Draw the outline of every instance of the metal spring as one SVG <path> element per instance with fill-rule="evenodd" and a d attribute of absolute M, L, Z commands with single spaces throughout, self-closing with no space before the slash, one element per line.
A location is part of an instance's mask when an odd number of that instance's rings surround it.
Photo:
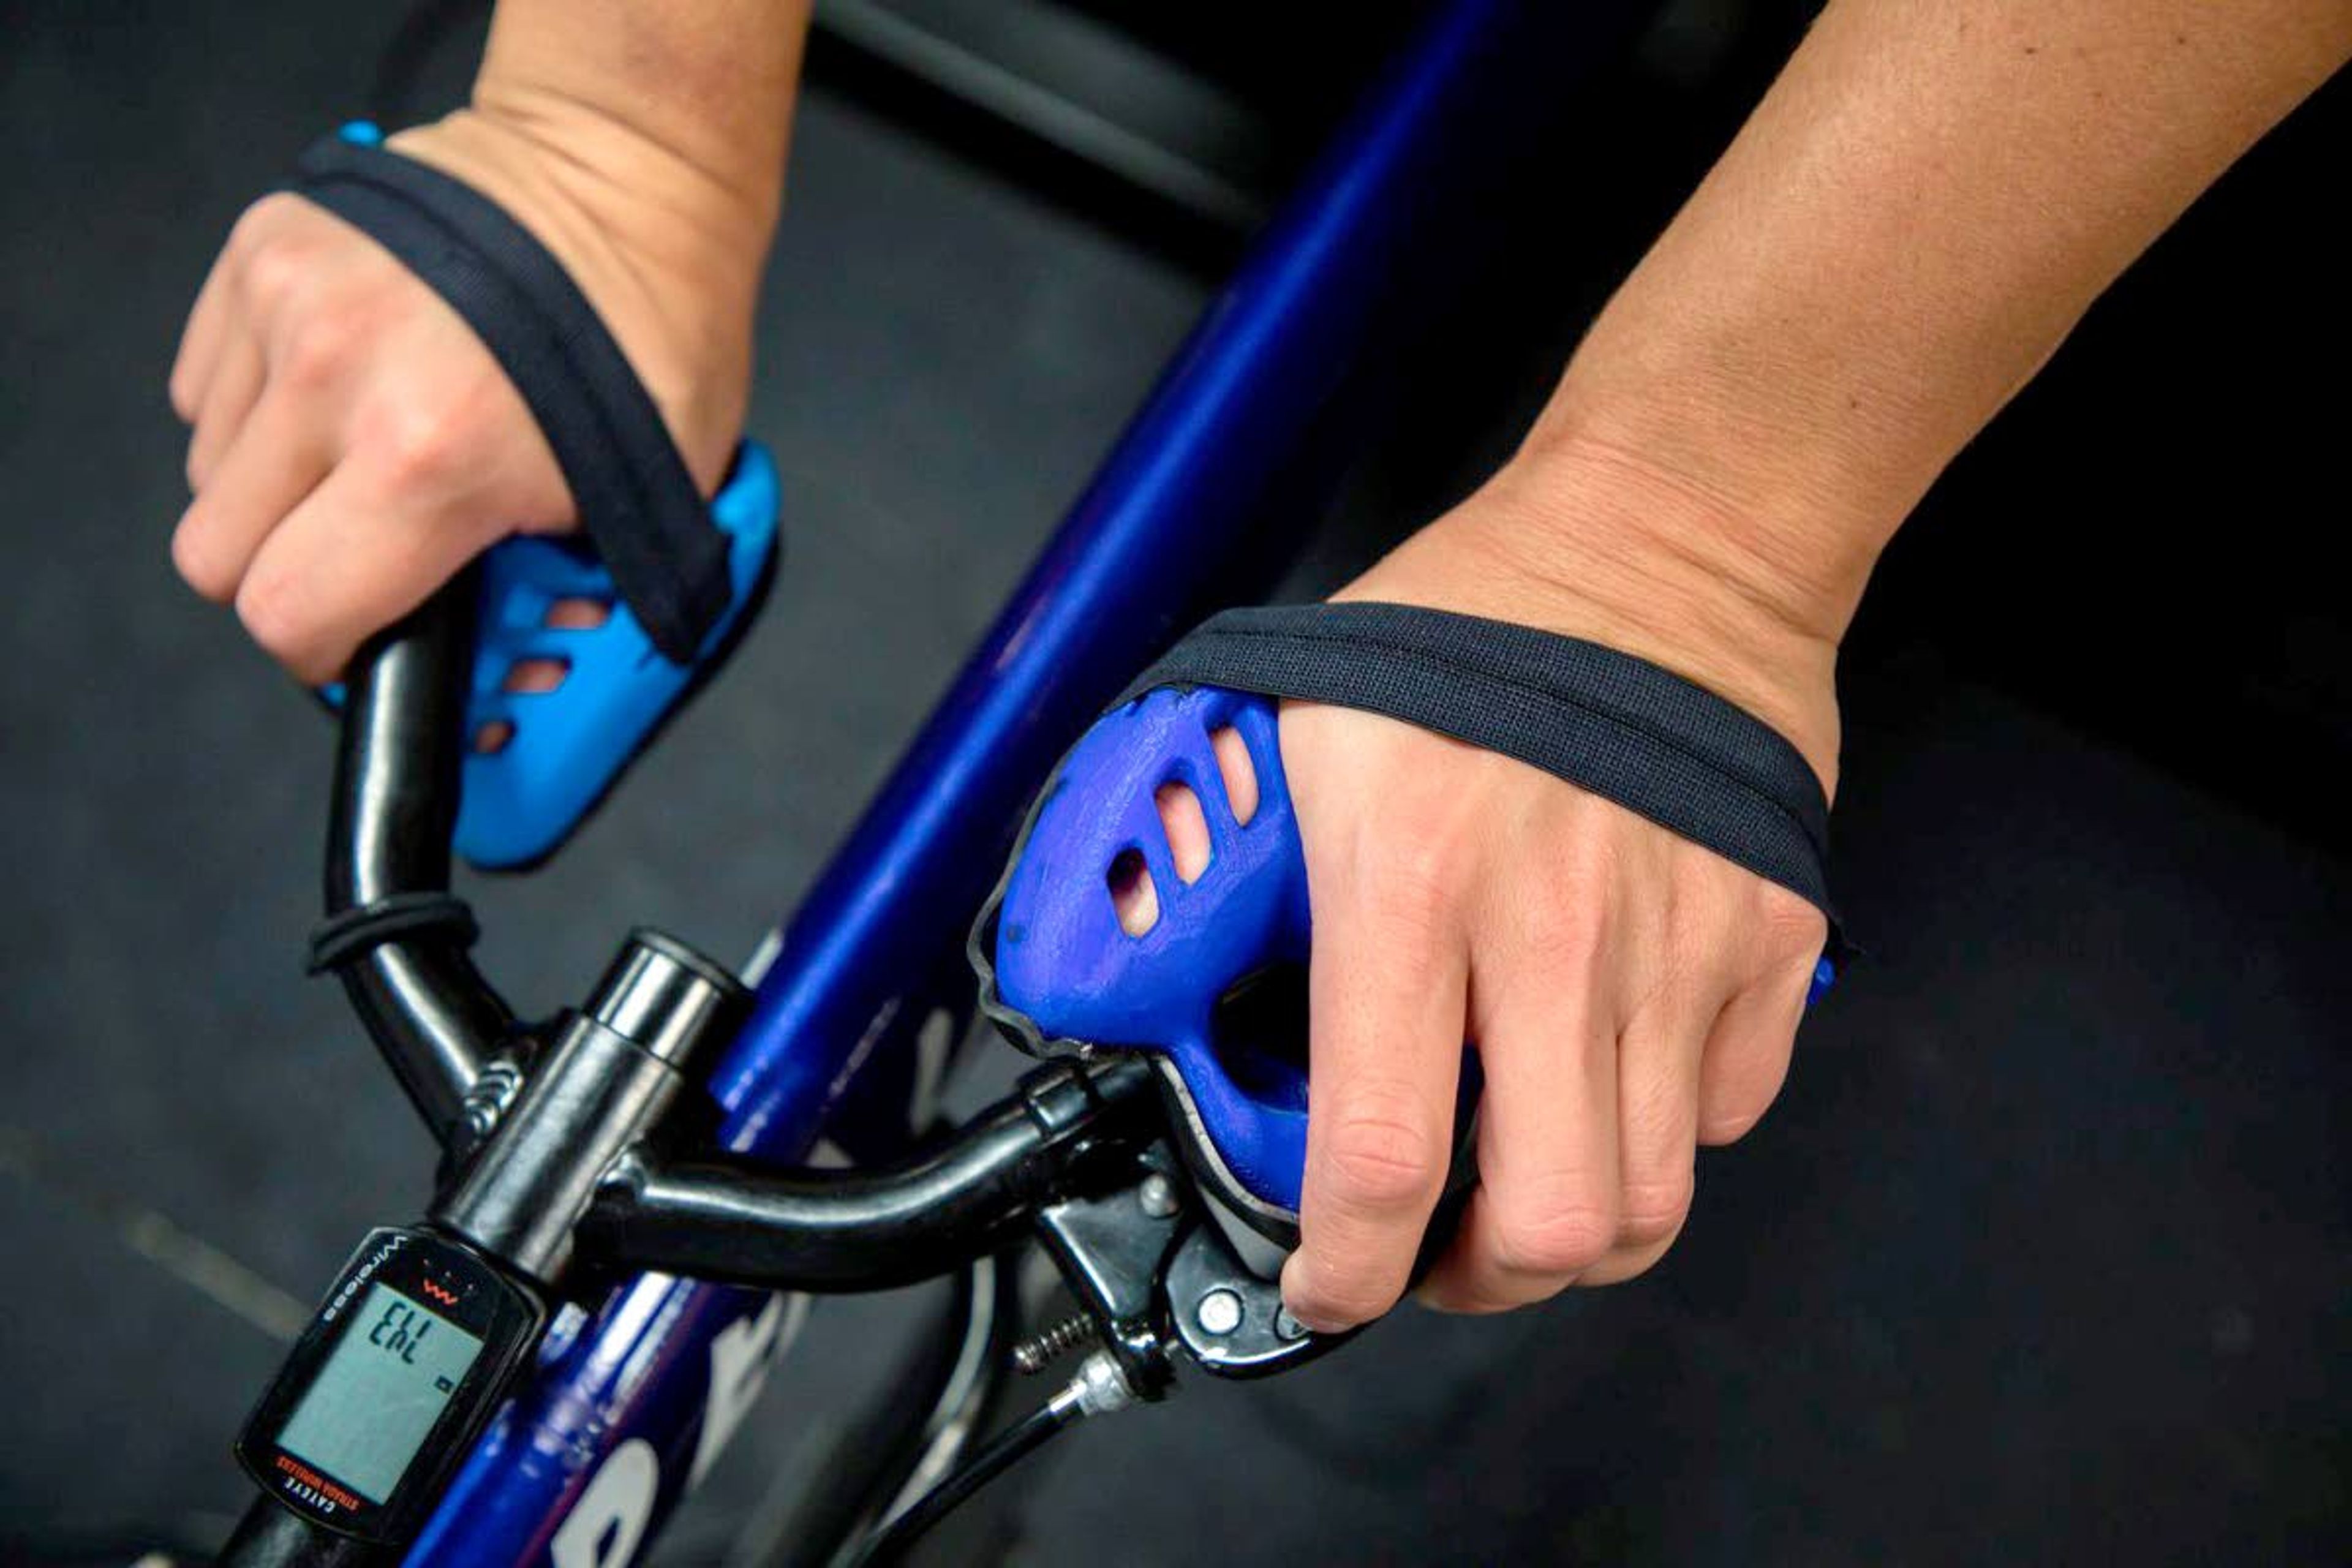
<path fill-rule="evenodd" d="M 1015 1345 L 1012 1352 L 1012 1363 L 1022 1375 L 1033 1375 L 1045 1369 L 1063 1355 L 1095 1338 L 1095 1329 L 1091 1319 L 1081 1312 L 1057 1322 Z"/>

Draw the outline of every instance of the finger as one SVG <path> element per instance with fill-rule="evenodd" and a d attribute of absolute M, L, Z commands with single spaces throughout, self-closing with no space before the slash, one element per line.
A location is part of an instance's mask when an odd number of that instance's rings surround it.
<path fill-rule="evenodd" d="M 225 275 L 233 266 L 226 255 L 215 262 L 198 293 L 184 330 L 167 384 L 172 406 L 184 423 L 194 423 L 211 377 L 219 350 L 226 339 L 236 290 Z"/>
<path fill-rule="evenodd" d="M 1708 1032 L 1723 1004 L 1718 991 L 1692 989 L 1673 992 L 1629 1021 L 1617 1047 L 1621 1191 L 1617 1236 L 1609 1253 L 1579 1277 L 1579 1285 L 1596 1286 L 1619 1282 L 1644 1272 L 1674 1244 L 1687 1218 L 1695 1190 L 1700 1075 Z"/>
<path fill-rule="evenodd" d="M 300 679 L 316 685 L 340 675 L 361 640 L 417 606 L 488 542 L 493 531 L 421 497 L 431 492 L 397 486 L 362 461 L 342 463 L 268 536 L 246 574 L 236 597 L 236 611 L 254 638 Z"/>
<path fill-rule="evenodd" d="M 200 403 L 186 457 L 186 477 L 192 492 L 201 492 L 215 471 L 221 457 L 231 447 L 265 388 L 266 367 L 260 346 L 240 330 L 220 348 L 217 363 Z"/>
<path fill-rule="evenodd" d="M 1328 875 L 1314 892 L 1316 913 L 1309 974 L 1311 1107 L 1301 1211 L 1302 1244 L 1283 1270 L 1282 1293 L 1294 1314 L 1311 1327 L 1337 1331 L 1387 1311 L 1402 1293 L 1445 1176 L 1464 1031 L 1467 957 L 1460 931 L 1439 900 L 1395 883 L 1350 886 Z"/>
<path fill-rule="evenodd" d="M 1717 1147 L 1738 1141 L 1763 1117 L 1785 1079 L 1811 976 L 1811 959 L 1790 960 L 1765 979 L 1748 986 L 1728 1003 L 1715 1021 L 1705 1047 L 1700 1079 L 1698 1138 L 1701 1143 Z"/>
<path fill-rule="evenodd" d="M 1567 1286 L 1607 1254 L 1618 1232 L 1619 1163 L 1617 1042 L 1594 959 L 1570 972 L 1514 964 L 1507 993 L 1478 1013 L 1479 1051 L 1486 1082 L 1480 1104 L 1479 1183 L 1452 1246 L 1424 1286 L 1423 1298 L 1444 1310 L 1493 1312 L 1546 1299 Z"/>
<path fill-rule="evenodd" d="M 286 232 L 303 214 L 316 212 L 299 198 L 280 192 L 259 200 L 242 214 L 229 234 L 190 311 L 170 383 L 174 406 L 186 420 L 198 412 L 227 344 L 244 333 L 249 315 L 268 318 L 268 306 L 283 290 L 271 285 L 291 281 L 303 270 L 303 257 L 281 244 Z"/>
<path fill-rule="evenodd" d="M 174 564 L 190 585 L 206 597 L 225 603 L 234 597 L 266 539 L 326 479 L 331 461 L 331 435 L 321 428 L 308 400 L 289 392 L 267 393 L 250 413 L 184 514 L 172 541 Z"/>

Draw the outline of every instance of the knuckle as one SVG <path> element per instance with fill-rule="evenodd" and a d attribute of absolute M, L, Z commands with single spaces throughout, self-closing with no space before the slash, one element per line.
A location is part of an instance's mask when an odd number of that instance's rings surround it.
<path fill-rule="evenodd" d="M 1624 1245 L 1643 1249 L 1672 1240 L 1680 1232 L 1688 1216 L 1695 1194 L 1694 1177 L 1686 1172 L 1653 1179 L 1628 1182 L 1623 1194 L 1618 1239 Z"/>
<path fill-rule="evenodd" d="M 1669 1238 L 1646 1246 L 1630 1246 L 1612 1254 L 1585 1274 L 1577 1283 L 1580 1286 L 1602 1286 L 1624 1283 L 1646 1274 L 1672 1250 Z"/>
<path fill-rule="evenodd" d="M 247 575 L 235 595 L 235 610 L 247 632 L 262 648 L 289 667 L 299 667 L 310 640 L 312 629 L 301 584 L 287 574 L 259 565 Z"/>
<path fill-rule="evenodd" d="M 1323 1155 L 1333 1191 L 1345 1203 L 1363 1209 L 1404 1209 L 1431 1200 L 1442 1176 L 1440 1142 L 1416 1108 L 1410 1109 L 1393 1100 L 1359 1104 L 1340 1110 L 1331 1128 Z"/>
<path fill-rule="evenodd" d="M 1384 857 L 1379 871 L 1365 883 L 1364 902 L 1367 912 L 1382 926 L 1425 945 L 1444 931 L 1460 895 L 1458 862 L 1438 847 L 1424 842 L 1398 847 Z"/>
<path fill-rule="evenodd" d="M 277 195 L 273 195 L 249 205 L 233 224 L 224 246 L 224 255 L 241 262 L 247 260 L 263 246 L 280 212 Z"/>
<path fill-rule="evenodd" d="M 1700 1129 L 1700 1142 L 1706 1146 L 1720 1147 L 1735 1143 L 1754 1129 L 1761 1120 L 1764 1107 L 1750 1109 L 1743 1108 L 1719 1112 L 1705 1119 Z"/>
<path fill-rule="evenodd" d="M 1520 935 L 1525 961 L 1543 974 L 1562 976 L 1585 973 L 1604 945 L 1609 911 L 1599 895 L 1552 888 L 1528 908 L 1522 919 Z"/>
<path fill-rule="evenodd" d="M 350 332 L 330 313 L 310 313 L 292 327 L 286 339 L 281 360 L 283 373 L 296 384 L 313 391 L 335 379 L 350 360 L 352 342 Z"/>
<path fill-rule="evenodd" d="M 1383 873 L 1375 884 L 1386 900 L 1407 910 L 1441 908 L 1450 898 L 1453 889 L 1453 858 L 1444 847 L 1427 837 L 1417 836 L 1409 841 L 1391 847 L 1384 858 Z"/>
<path fill-rule="evenodd" d="M 1633 862 L 1634 845 L 1647 841 L 1650 825 L 1631 818 L 1623 809 L 1598 795 L 1587 795 L 1578 801 L 1579 815 L 1570 842 L 1570 867 L 1577 881 L 1600 889 L 1615 885 Z"/>
<path fill-rule="evenodd" d="M 1777 1097 L 1786 1074 L 1788 1056 L 1784 1049 L 1770 1058 L 1727 1064 L 1721 1073 L 1711 1073 L 1713 1080 L 1703 1087 L 1699 1142 L 1709 1146 L 1729 1145 L 1746 1135 L 1763 1119 Z"/>
<path fill-rule="evenodd" d="M 1576 1202 L 1536 1206 L 1507 1206 L 1497 1215 L 1493 1245 L 1494 1260 L 1506 1274 L 1550 1279 L 1570 1278 L 1585 1270 L 1608 1254 L 1618 1232 L 1617 1216 L 1604 1205 L 1587 1198 Z"/>
<path fill-rule="evenodd" d="M 1786 890 L 1775 888 L 1763 910 L 1760 925 L 1765 946 L 1777 963 L 1797 955 L 1811 956 L 1820 952 L 1827 933 L 1825 917 L 1817 909 Z"/>
<path fill-rule="evenodd" d="M 195 383 L 193 368 L 184 353 L 175 363 L 167 383 L 168 400 L 176 417 L 184 424 L 194 424 L 199 410 L 197 397 L 200 390 Z"/>
<path fill-rule="evenodd" d="M 255 243 L 242 260 L 242 274 L 247 295 L 265 312 L 274 311 L 286 306 L 303 284 L 310 270 L 308 255 L 299 247 L 276 238 Z"/>
<path fill-rule="evenodd" d="M 366 437 L 380 469 L 392 486 L 404 489 L 428 484 L 452 470 L 461 461 L 467 425 L 453 404 L 436 404 L 415 398 L 379 415 Z"/>
<path fill-rule="evenodd" d="M 175 571 L 189 587 L 205 599 L 224 604 L 231 600 L 236 586 L 235 580 L 207 551 L 203 525 L 196 520 L 184 518 L 171 538 L 171 553 Z"/>

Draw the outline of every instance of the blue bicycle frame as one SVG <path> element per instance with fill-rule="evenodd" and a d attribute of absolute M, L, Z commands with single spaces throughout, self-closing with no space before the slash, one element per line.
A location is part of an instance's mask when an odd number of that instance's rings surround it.
<path fill-rule="evenodd" d="M 1542 0 L 1459 0 L 1437 14 L 1334 142 L 1223 289 L 779 939 L 747 1026 L 719 1058 L 711 1080 L 729 1148 L 785 1163 L 804 1159 L 822 1132 L 862 1152 L 905 1141 L 919 1031 L 962 1030 L 974 1003 L 961 952 L 966 925 L 996 879 L 1026 801 L 1087 721 L 1188 619 L 1262 581 L 1292 528 L 1327 496 L 1369 419 L 1390 353 L 1450 290 L 1507 152 L 1625 37 L 1640 6 Z M 557 1323 L 532 1380 L 481 1439 L 408 1560 L 411 1563 L 615 1568 L 632 1560 L 724 1445 L 788 1334 L 780 1297 L 647 1274 L 617 1289 L 598 1315 Z"/>

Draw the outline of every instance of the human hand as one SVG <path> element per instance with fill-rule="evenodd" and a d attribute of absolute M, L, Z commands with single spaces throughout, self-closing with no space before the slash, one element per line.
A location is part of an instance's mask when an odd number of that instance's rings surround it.
<path fill-rule="evenodd" d="M 1826 921 L 1801 897 L 1608 801 L 1528 765 L 1379 715 L 1330 706 L 1286 704 L 1280 722 L 1283 757 L 1299 821 L 1314 914 L 1310 994 L 1312 1092 L 1299 1247 L 1282 1277 L 1286 1302 L 1309 1326 L 1337 1330 L 1379 1316 L 1400 1296 L 1448 1169 L 1461 1043 L 1475 1041 L 1484 1077 L 1477 1132 L 1478 1189 L 1421 1293 L 1433 1306 L 1495 1311 L 1641 1274 L 1672 1245 L 1690 1210 L 1697 1146 L 1736 1141 L 1759 1120 L 1782 1082 Z M 1645 532 L 1669 515 L 1696 522 L 1666 487 L 1634 482 L 1615 464 L 1600 479 L 1512 470 L 1399 550 L 1339 596 L 1425 605 L 1568 633 L 1635 653 L 1707 686 L 1780 729 L 1831 783 L 1836 742 L 1832 649 Z"/>
<path fill-rule="evenodd" d="M 577 520 L 564 479 L 528 409 L 488 352 L 453 310 L 370 238 L 303 198 L 280 192 L 259 200 L 240 218 L 192 310 L 169 384 L 173 406 L 193 428 L 185 468 L 194 497 L 172 540 L 176 568 L 199 594 L 234 606 L 256 641 L 306 683 L 333 679 L 361 641 L 420 603 L 484 549 L 508 533 L 568 531 Z M 462 179 L 504 207 L 564 263 L 654 396 L 698 485 L 715 489 L 740 430 L 749 385 L 751 308 L 766 237 L 659 146 L 580 108 L 465 110 L 392 139 L 393 148 Z M 553 684 L 562 672 L 519 668 L 508 678 L 519 689 Z M 602 616 L 602 606 L 565 606 L 566 615 Z"/>

